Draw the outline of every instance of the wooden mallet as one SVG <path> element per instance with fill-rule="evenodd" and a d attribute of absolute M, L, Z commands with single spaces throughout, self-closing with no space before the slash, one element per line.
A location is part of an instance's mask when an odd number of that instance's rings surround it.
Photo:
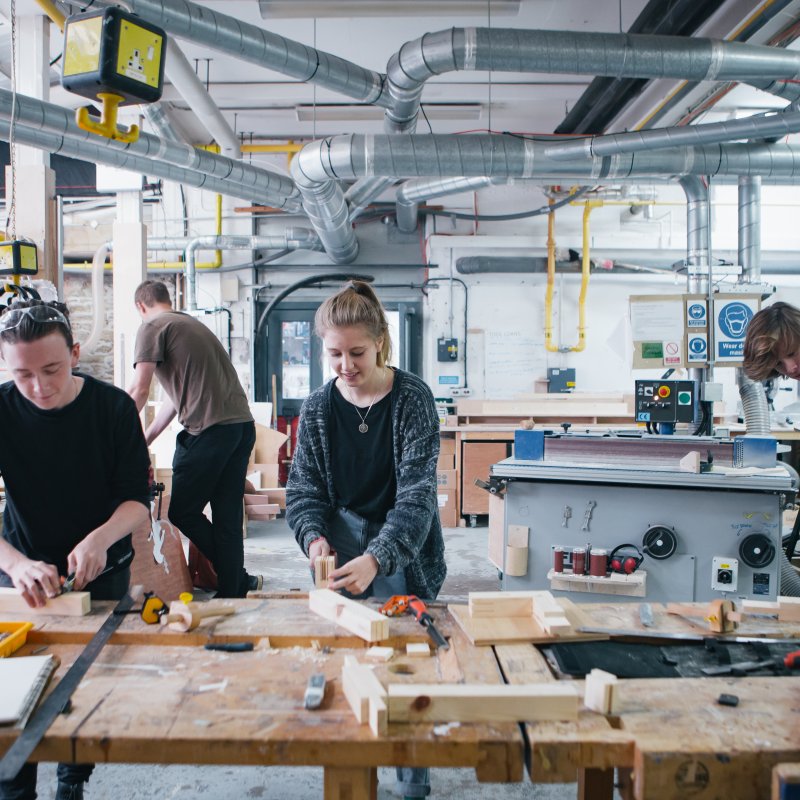
<path fill-rule="evenodd" d="M 234 606 L 209 603 L 193 603 L 189 604 L 179 601 L 174 601 L 170 606 L 169 613 L 161 616 L 161 625 L 168 625 L 170 629 L 182 632 L 186 632 L 196 629 L 203 619 L 219 616 L 226 616 L 234 614 L 236 610 Z"/>

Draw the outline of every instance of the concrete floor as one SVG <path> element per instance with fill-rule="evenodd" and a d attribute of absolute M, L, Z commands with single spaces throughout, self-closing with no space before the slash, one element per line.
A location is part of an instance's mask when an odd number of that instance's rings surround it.
<path fill-rule="evenodd" d="M 210 767 L 183 765 L 100 765 L 86 788 L 87 800 L 223 800 L 311 800 L 323 797 L 323 777 L 321 768 L 271 767 Z M 300 552 L 284 520 L 268 523 L 249 523 L 245 546 L 245 563 L 249 572 L 264 574 L 266 590 L 309 589 L 307 561 Z M 468 591 L 490 591 L 499 589 L 498 573 L 487 559 L 487 527 L 445 529 L 448 575 L 439 599 L 448 601 L 465 600 Z M 431 776 L 432 797 L 466 800 L 571 800 L 576 797 L 576 785 L 488 784 L 478 784 L 472 769 L 434 769 Z M 43 763 L 40 767 L 39 794 L 41 798 L 52 797 L 55 785 L 55 765 Z M 395 788 L 393 769 L 380 769 L 378 800 L 391 800 L 399 796 Z"/>

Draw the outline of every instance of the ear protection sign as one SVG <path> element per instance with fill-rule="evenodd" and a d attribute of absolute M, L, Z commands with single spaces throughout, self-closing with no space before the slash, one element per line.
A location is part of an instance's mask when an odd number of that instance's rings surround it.
<path fill-rule="evenodd" d="M 644 557 L 643 553 L 635 544 L 629 543 L 624 543 L 614 548 L 609 555 L 609 567 L 612 572 L 624 574 L 632 574 L 642 564 Z"/>

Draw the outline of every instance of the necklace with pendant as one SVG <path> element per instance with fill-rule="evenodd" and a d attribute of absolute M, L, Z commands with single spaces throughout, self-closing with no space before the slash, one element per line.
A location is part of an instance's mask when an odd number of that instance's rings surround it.
<path fill-rule="evenodd" d="M 373 396 L 372 400 L 366 412 L 362 415 L 358 407 L 352 397 L 347 386 L 343 380 L 342 384 L 347 395 L 347 398 L 355 410 L 360 420 L 360 423 L 358 427 L 359 432 L 363 434 L 367 433 L 369 429 L 368 425 L 366 423 L 366 419 L 373 406 L 378 395 L 383 387 L 383 383 L 378 389 Z"/>

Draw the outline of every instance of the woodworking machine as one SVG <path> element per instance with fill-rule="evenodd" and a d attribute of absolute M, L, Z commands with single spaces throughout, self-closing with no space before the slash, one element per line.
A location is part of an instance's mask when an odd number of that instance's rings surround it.
<path fill-rule="evenodd" d="M 690 436 L 655 436 L 638 433 L 574 434 L 517 431 L 514 456 L 492 466 L 489 490 L 504 497 L 503 590 L 546 590 L 584 602 L 619 601 L 705 601 L 718 598 L 774 600 L 778 594 L 782 552 L 782 511 L 793 502 L 797 488 L 794 478 L 776 458 L 776 443 L 773 439 L 753 437 L 722 438 Z"/>

